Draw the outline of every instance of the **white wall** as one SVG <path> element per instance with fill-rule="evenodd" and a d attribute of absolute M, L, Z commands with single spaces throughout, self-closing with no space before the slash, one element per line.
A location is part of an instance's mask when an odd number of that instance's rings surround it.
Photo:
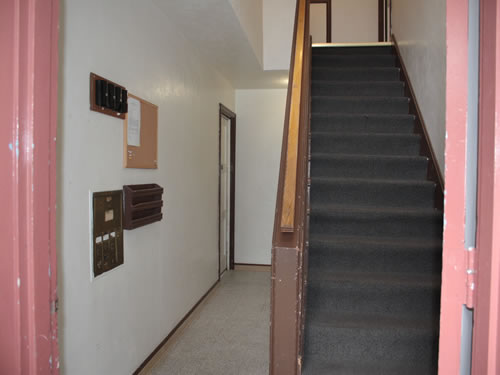
<path fill-rule="evenodd" d="M 263 0 L 229 0 L 248 39 L 260 64 L 263 65 Z"/>
<path fill-rule="evenodd" d="M 234 108 L 234 90 L 218 73 L 211 69 L 161 10 L 150 1 L 118 0 L 67 0 L 61 3 L 61 53 L 59 147 L 58 227 L 61 373 L 76 375 L 115 375 L 132 373 L 217 279 L 218 261 L 217 241 L 218 177 L 218 103 Z M 132 231 L 124 231 L 125 264 L 97 279 L 90 281 L 89 192 L 119 189 L 125 184 L 157 183 L 164 187 L 164 220 Z M 159 169 L 155 171 L 122 169 L 123 121 L 89 110 L 89 72 L 94 72 L 123 85 L 131 92 L 159 106 Z"/>
<path fill-rule="evenodd" d="M 293 34 L 296 0 L 267 0 L 263 2 L 264 70 L 284 70 L 289 69 Z M 332 0 L 332 42 L 336 43 L 359 42 L 378 42 L 378 0 Z"/>
<path fill-rule="evenodd" d="M 378 0 L 332 0 L 332 43 L 378 42 Z"/>
<path fill-rule="evenodd" d="M 445 123 L 446 51 L 446 6 L 444 1 L 424 0 L 419 1 L 407 0 L 393 0 L 392 24 L 394 33 L 399 44 L 404 62 L 408 70 L 413 87 L 426 124 L 433 148 L 436 154 L 441 171 L 444 171 Z"/>
<path fill-rule="evenodd" d="M 286 99 L 286 89 L 268 89 L 266 90 L 236 90 L 236 99 L 237 126 L 236 135 L 236 185 L 235 208 L 235 262 L 253 264 L 271 264 L 272 235 L 276 200 L 278 178 Z"/>
<path fill-rule="evenodd" d="M 293 33 L 295 14 L 296 0 L 265 0 L 263 3 L 263 21 L 264 53 L 264 70 L 288 70 L 290 66 L 291 48 L 293 37 Z"/>

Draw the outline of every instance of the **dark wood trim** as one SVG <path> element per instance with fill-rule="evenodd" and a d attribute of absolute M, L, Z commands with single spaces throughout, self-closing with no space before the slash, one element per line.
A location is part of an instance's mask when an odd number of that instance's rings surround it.
<path fill-rule="evenodd" d="M 141 364 L 134 372 L 133 375 L 139 375 L 140 373 L 148 364 L 153 358 L 162 348 L 182 325 L 192 314 L 196 309 L 207 297 L 218 284 L 220 280 L 217 280 L 208 290 L 198 301 L 179 322 L 170 332 L 165 338 L 153 351 Z"/>
<path fill-rule="evenodd" d="M 236 162 L 236 114 L 221 103 L 219 105 L 219 161 L 218 166 L 219 174 L 218 172 L 219 179 L 218 218 L 218 276 L 220 281 L 221 270 L 220 267 L 220 249 L 221 245 L 220 230 L 221 225 L 220 220 L 220 205 L 221 201 L 220 198 L 221 190 L 220 179 L 221 175 L 220 171 L 221 157 L 221 135 L 222 115 L 230 120 L 230 169 L 230 206 L 231 204 L 230 213 L 230 240 L 229 269 L 234 270 L 235 234 L 235 184 Z"/>
<path fill-rule="evenodd" d="M 327 5 L 327 31 L 326 41 L 327 43 L 331 43 L 332 37 L 332 9 L 331 0 L 309 0 L 310 4 L 319 4 L 323 3 Z"/>
<path fill-rule="evenodd" d="M 388 41 L 389 40 L 389 36 L 390 18 L 389 7 L 390 9 L 391 0 L 385 0 L 384 11 L 385 16 L 384 17 L 385 22 L 384 25 L 384 41 Z"/>
<path fill-rule="evenodd" d="M 378 41 L 381 42 L 387 41 L 385 39 L 386 32 L 385 31 L 385 16 L 386 12 L 384 8 L 385 8 L 385 0 L 379 0 L 378 3 Z"/>
<path fill-rule="evenodd" d="M 394 34 L 390 37 L 392 38 L 394 49 L 397 55 L 397 65 L 400 69 L 400 77 L 405 83 L 405 95 L 410 98 L 410 114 L 415 115 L 415 133 L 422 135 L 421 147 L 420 154 L 429 158 L 428 176 L 427 174 L 427 179 L 433 181 L 437 184 L 435 195 L 435 207 L 439 209 L 443 209 L 444 201 L 444 180 L 430 139 L 424 119 L 416 98 L 415 92 L 411 83 L 409 75 L 402 58 L 397 40 Z"/>

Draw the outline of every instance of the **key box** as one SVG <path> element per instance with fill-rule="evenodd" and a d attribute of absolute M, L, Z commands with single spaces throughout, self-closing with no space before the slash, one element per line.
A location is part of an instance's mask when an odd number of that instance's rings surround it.
<path fill-rule="evenodd" d="M 97 192 L 93 194 L 93 269 L 94 277 L 110 270 L 124 263 L 123 248 L 122 202 L 122 189 L 117 191 Z"/>

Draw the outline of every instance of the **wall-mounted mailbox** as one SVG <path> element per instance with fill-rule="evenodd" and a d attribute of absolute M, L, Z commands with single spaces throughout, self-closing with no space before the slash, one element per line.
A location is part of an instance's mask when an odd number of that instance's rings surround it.
<path fill-rule="evenodd" d="M 115 117 L 123 119 L 128 111 L 128 91 L 122 86 L 108 80 L 93 73 L 90 73 L 90 109 L 102 113 Z"/>
<path fill-rule="evenodd" d="M 93 271 L 95 277 L 124 263 L 123 248 L 122 204 L 122 190 L 117 191 L 99 192 L 93 194 Z"/>
<path fill-rule="evenodd" d="M 162 212 L 163 200 L 162 201 L 163 188 L 156 184 L 143 184 L 141 185 L 126 185 L 123 187 L 124 197 L 123 203 L 124 209 L 124 229 L 130 230 L 162 220 L 163 216 Z"/>

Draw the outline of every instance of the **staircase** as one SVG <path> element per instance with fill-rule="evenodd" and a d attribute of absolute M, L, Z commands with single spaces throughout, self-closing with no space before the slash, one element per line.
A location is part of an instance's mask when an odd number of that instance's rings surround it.
<path fill-rule="evenodd" d="M 390 374 L 421 375 L 436 374 L 439 326 L 442 223 L 442 211 L 434 208 L 436 183 L 427 180 L 428 158 L 420 156 L 421 136 L 414 133 L 415 117 L 409 114 L 409 98 L 404 96 L 404 86 L 392 47 L 344 47 L 313 48 L 312 69 L 311 172 L 309 249 L 305 335 L 302 375 L 339 375 Z"/>

